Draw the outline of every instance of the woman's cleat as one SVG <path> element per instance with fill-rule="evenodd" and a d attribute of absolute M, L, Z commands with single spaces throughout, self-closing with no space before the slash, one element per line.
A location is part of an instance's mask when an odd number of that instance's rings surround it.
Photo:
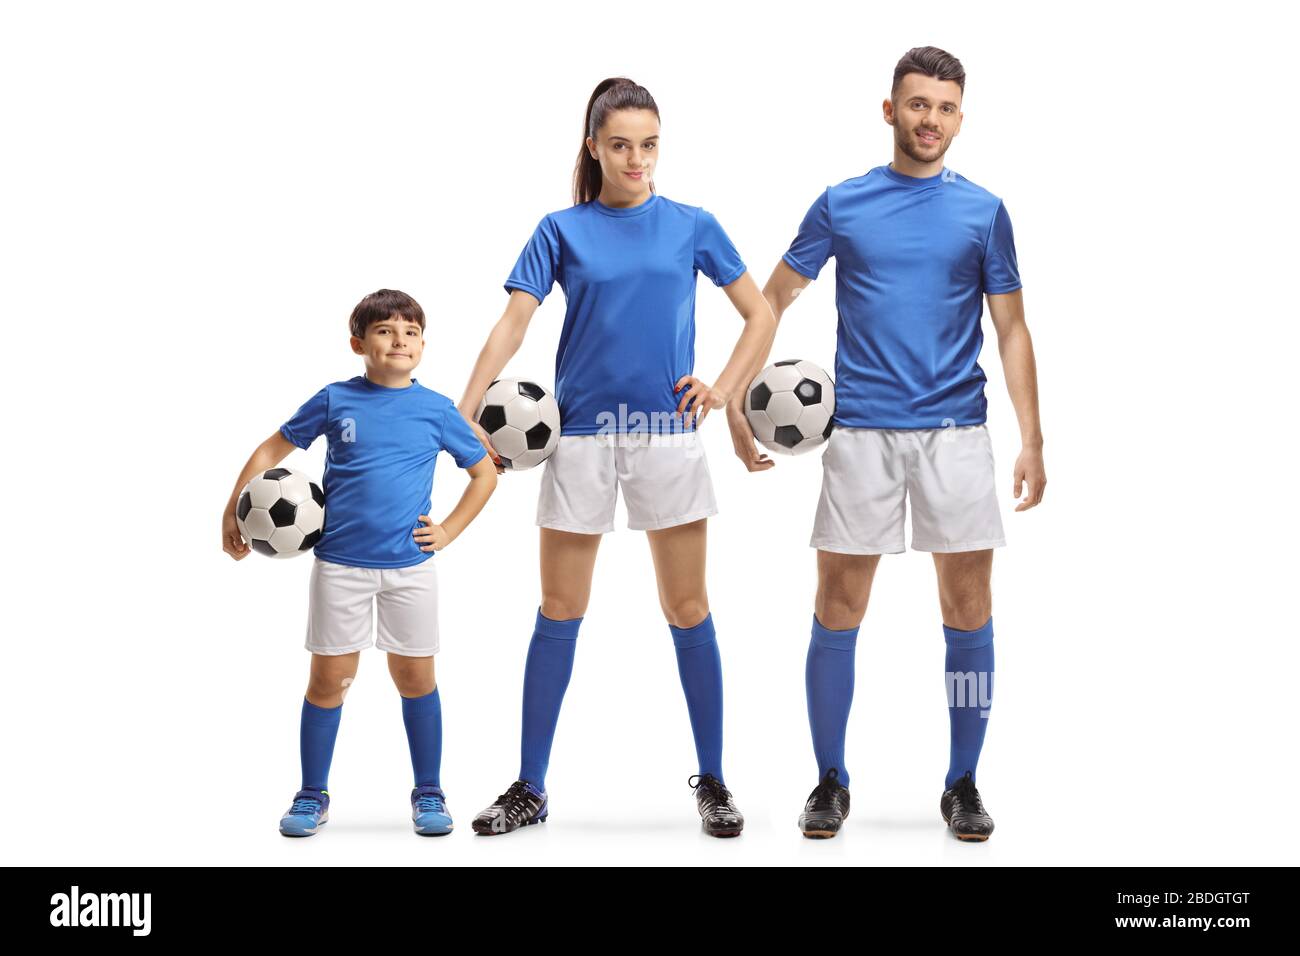
<path fill-rule="evenodd" d="M 445 795 L 439 787 L 430 785 L 423 785 L 415 788 L 411 794 L 412 817 L 415 831 L 419 835 L 438 836 L 449 834 L 453 828 L 453 822 L 446 805 Z"/>

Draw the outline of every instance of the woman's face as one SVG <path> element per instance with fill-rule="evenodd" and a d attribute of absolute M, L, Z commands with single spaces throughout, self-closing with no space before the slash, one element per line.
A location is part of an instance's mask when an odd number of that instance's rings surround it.
<path fill-rule="evenodd" d="M 605 124 L 598 130 L 596 139 L 587 138 L 586 143 L 589 152 L 600 164 L 603 176 L 602 194 L 611 199 L 632 200 L 648 196 L 658 154 L 659 121 L 654 111 L 643 109 L 628 109 L 611 112 L 606 118 Z"/>

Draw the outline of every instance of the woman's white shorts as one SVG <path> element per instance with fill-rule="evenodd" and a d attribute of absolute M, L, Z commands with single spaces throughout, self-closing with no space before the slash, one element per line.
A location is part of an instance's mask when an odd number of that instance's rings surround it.
<path fill-rule="evenodd" d="M 718 513 L 703 443 L 695 433 L 640 433 L 561 436 L 557 448 L 546 461 L 538 502 L 536 525 L 557 530 L 591 534 L 613 531 L 617 491 L 621 488 L 628 515 L 628 529 L 655 530 L 686 523 Z"/>

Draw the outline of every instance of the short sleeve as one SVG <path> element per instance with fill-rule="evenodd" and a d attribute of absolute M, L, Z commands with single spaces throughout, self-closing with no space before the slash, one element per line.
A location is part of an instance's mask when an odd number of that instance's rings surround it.
<path fill-rule="evenodd" d="M 1012 292 L 1022 287 L 1019 272 L 1011 222 L 1004 205 L 999 202 L 985 246 L 982 270 L 984 292 L 988 294 L 999 294 Z"/>
<path fill-rule="evenodd" d="M 539 223 L 520 255 L 504 287 L 507 292 L 517 288 L 526 291 L 542 302 L 551 290 L 558 274 L 559 252 L 559 234 L 552 217 L 548 214 Z"/>
<path fill-rule="evenodd" d="M 486 455 L 486 449 L 454 403 L 449 403 L 445 409 L 441 439 L 442 449 L 450 453 L 459 468 L 470 468 Z"/>
<path fill-rule="evenodd" d="M 699 209 L 696 220 L 694 242 L 694 267 L 704 273 L 719 287 L 729 285 L 745 273 L 746 267 L 734 245 L 715 217 L 705 209 Z"/>
<path fill-rule="evenodd" d="M 811 205 L 801 223 L 797 234 L 783 258 L 790 267 L 805 277 L 815 280 L 832 254 L 832 242 L 829 203 L 829 192 L 827 188 Z"/>
<path fill-rule="evenodd" d="M 323 388 L 300 407 L 294 415 L 280 427 L 280 431 L 283 436 L 300 449 L 308 449 L 315 439 L 326 431 L 328 418 L 328 386 Z"/>

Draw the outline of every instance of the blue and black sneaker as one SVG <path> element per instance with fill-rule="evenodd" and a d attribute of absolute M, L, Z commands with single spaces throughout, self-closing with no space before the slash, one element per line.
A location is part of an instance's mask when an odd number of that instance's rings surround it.
<path fill-rule="evenodd" d="M 315 834 L 318 828 L 328 821 L 328 809 L 330 798 L 327 791 L 307 788 L 295 794 L 290 808 L 280 820 L 279 829 L 283 835 L 291 837 L 303 837 Z"/>
<path fill-rule="evenodd" d="M 439 787 L 431 785 L 421 785 L 412 790 L 411 795 L 412 816 L 415 832 L 420 835 L 437 836 L 449 834 L 453 828 L 453 822 L 446 805 L 445 795 Z"/>
<path fill-rule="evenodd" d="M 548 813 L 547 795 L 527 781 L 521 779 L 516 781 L 490 806 L 478 814 L 471 823 L 472 828 L 478 835 L 495 835 L 511 832 L 521 827 L 543 822 L 547 819 Z"/>

